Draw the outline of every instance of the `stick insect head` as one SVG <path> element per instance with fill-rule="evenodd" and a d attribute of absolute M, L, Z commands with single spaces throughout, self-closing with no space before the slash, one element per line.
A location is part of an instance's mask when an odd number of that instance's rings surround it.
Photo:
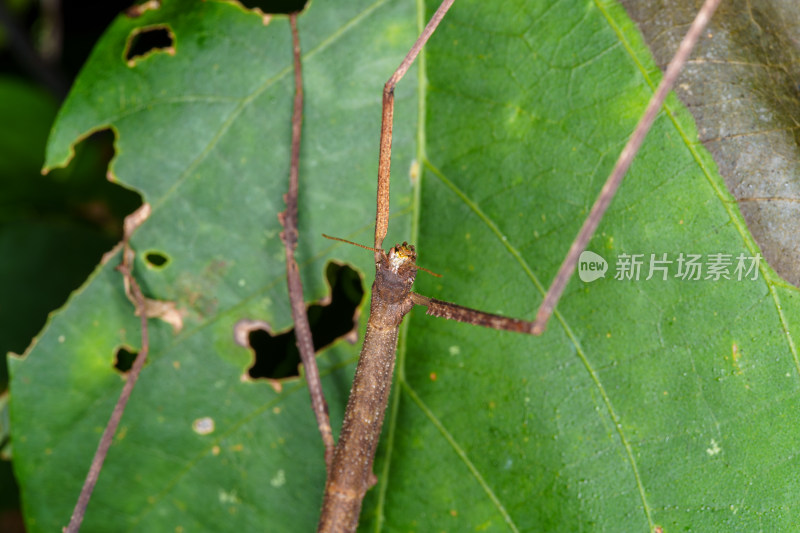
<path fill-rule="evenodd" d="M 401 244 L 397 244 L 391 248 L 388 254 L 388 258 L 390 266 L 393 272 L 397 273 L 402 268 L 412 268 L 416 269 L 416 260 L 417 256 L 414 245 L 409 245 L 406 241 Z"/>
<path fill-rule="evenodd" d="M 401 244 L 397 244 L 387 253 L 381 249 L 370 247 L 347 240 L 322 234 L 322 236 L 328 239 L 354 245 L 375 252 L 376 256 L 376 263 L 381 263 L 385 259 L 390 270 L 397 274 L 400 269 L 412 268 L 414 270 L 421 270 L 436 277 L 442 276 L 430 270 L 416 265 L 416 256 L 415 247 L 405 242 Z"/>

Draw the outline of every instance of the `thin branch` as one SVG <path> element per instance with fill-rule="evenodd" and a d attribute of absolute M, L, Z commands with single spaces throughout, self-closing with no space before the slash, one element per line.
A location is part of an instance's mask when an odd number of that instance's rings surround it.
<path fill-rule="evenodd" d="M 706 0 L 696 17 L 670 63 L 662 80 L 619 158 L 612 172 L 601 191 L 588 216 L 568 252 L 552 284 L 538 310 L 533 331 L 537 335 L 542 333 L 575 268 L 579 256 L 585 249 L 611 202 L 624 176 L 661 108 L 668 93 L 674 84 L 684 64 L 719 3 L 721 0 Z"/>
<path fill-rule="evenodd" d="M 334 444 L 327 404 L 325 400 L 315 356 L 313 341 L 305 307 L 303 290 L 298 267 L 294 254 L 297 245 L 298 235 L 297 223 L 298 217 L 299 162 L 302 126 L 303 91 L 299 35 L 297 29 L 297 12 L 289 15 L 293 44 L 295 94 L 292 121 L 292 133 L 291 156 L 288 193 L 285 198 L 287 209 L 278 216 L 284 228 L 280 235 L 286 251 L 287 281 L 293 319 L 295 326 L 296 342 L 304 368 L 312 405 L 325 449 L 325 465 L 329 468 L 333 460 Z"/>
<path fill-rule="evenodd" d="M 140 318 L 141 330 L 141 349 L 135 359 L 117 403 L 105 428 L 94 456 L 91 465 L 69 523 L 63 530 L 66 533 L 77 533 L 80 528 L 84 515 L 114 436 L 136 382 L 147 358 L 149 348 L 148 319 L 146 309 L 146 302 L 141 290 L 132 273 L 134 254 L 128 243 L 129 234 L 125 236 L 123 252 L 123 260 L 118 269 L 122 274 L 129 287 L 129 294 L 135 303 L 136 313 Z"/>
<path fill-rule="evenodd" d="M 29 37 L 12 14 L 8 9 L 5 2 L 0 0 L 0 26 L 5 30 L 10 46 L 23 68 L 27 69 L 32 76 L 37 79 L 59 98 L 64 98 L 68 89 L 68 83 L 54 65 L 48 63 L 37 51 L 32 44 Z"/>
<path fill-rule="evenodd" d="M 436 11 L 398 68 L 386 83 L 383 92 L 382 122 L 381 127 L 379 161 L 375 237 L 374 248 L 382 249 L 382 244 L 388 230 L 389 209 L 391 152 L 394 100 L 394 90 L 396 85 L 405 74 L 444 16 L 455 0 L 445 0 Z M 380 255 L 376 251 L 375 258 L 376 263 L 380 261 Z"/>

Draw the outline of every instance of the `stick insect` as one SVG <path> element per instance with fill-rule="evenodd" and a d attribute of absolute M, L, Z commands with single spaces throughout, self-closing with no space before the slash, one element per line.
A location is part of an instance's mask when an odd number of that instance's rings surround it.
<path fill-rule="evenodd" d="M 375 482 L 372 467 L 389 397 L 400 325 L 404 317 L 416 305 L 427 307 L 427 314 L 496 329 L 536 335 L 541 334 L 576 265 L 578 258 L 596 229 L 679 72 L 717 5 L 719 0 L 708 0 L 702 8 L 669 66 L 664 78 L 621 155 L 567 255 L 551 287 L 540 306 L 535 321 L 521 320 L 483 312 L 419 295 L 410 290 L 417 272 L 415 248 L 404 242 L 384 252 L 381 247 L 388 231 L 392 128 L 395 88 L 455 0 L 444 0 L 401 64 L 384 86 L 378 178 L 374 249 L 376 272 L 368 325 L 333 461 L 329 468 L 318 531 L 323 533 L 354 532 L 358 525 L 360 510 L 365 493 Z"/>
<path fill-rule="evenodd" d="M 219 455 L 214 455 L 212 451 L 207 451 L 205 458 L 210 462 L 214 462 L 216 458 L 221 460 L 225 459 L 230 460 L 231 457 L 238 458 L 242 456 L 242 453 L 240 449 L 235 447 L 241 443 L 238 434 L 233 433 L 227 441 L 222 435 L 225 430 L 223 428 L 227 427 L 230 428 L 234 425 L 222 419 L 222 415 L 218 411 L 213 413 L 217 422 L 217 428 L 216 432 L 210 434 L 204 435 L 197 435 L 196 438 L 193 434 L 192 437 L 195 437 L 198 444 L 198 446 L 205 446 L 206 442 L 208 445 L 202 450 L 210 450 L 215 449 L 211 446 L 217 445 L 219 449 L 218 448 Z M 290 491 L 286 490 L 287 486 L 291 486 L 292 481 L 296 480 L 299 475 L 292 478 L 293 472 L 288 472 L 289 485 L 285 485 L 281 486 L 281 480 L 287 478 L 282 478 L 271 472 L 264 479 L 271 482 L 271 478 L 275 480 L 275 484 L 274 486 L 268 483 L 262 483 L 259 487 L 258 498 L 248 498 L 248 495 L 240 489 L 238 493 L 232 493 L 227 486 L 221 488 L 226 489 L 224 493 L 219 494 L 215 491 L 217 491 L 217 487 L 213 487 L 209 490 L 212 490 L 211 499 L 218 503 L 224 500 L 225 503 L 230 504 L 231 507 L 235 507 L 237 505 L 236 500 L 242 500 L 247 504 L 253 501 L 267 501 L 262 495 L 262 491 L 266 490 L 269 491 L 271 490 L 277 493 L 282 487 L 284 495 Z M 173 363 L 172 355 L 167 352 L 167 356 L 164 356 L 158 353 L 155 360 L 155 364 L 160 364 L 167 367 L 170 372 L 178 372 L 179 370 L 183 371 L 188 367 L 190 362 L 186 360 L 178 360 L 183 365 L 180 369 L 172 367 Z M 148 399 L 153 398 L 151 403 L 142 403 L 146 407 L 141 408 L 141 411 L 144 411 L 145 417 L 142 418 L 143 420 L 148 421 L 149 419 L 145 416 L 150 412 L 154 412 L 156 407 L 163 405 L 169 405 L 169 401 L 173 399 L 169 398 L 164 399 L 160 398 L 154 398 L 153 397 L 158 395 L 153 394 L 151 395 L 147 395 L 147 399 Z M 491 467 L 500 472 L 504 472 L 506 468 L 511 469 L 515 468 L 519 464 L 512 461 L 514 460 L 505 461 L 505 460 L 498 463 L 495 469 L 495 465 L 491 465 Z M 455 514 L 459 516 L 465 515 L 465 512 L 454 505 L 452 508 L 444 510 L 445 515 L 451 517 Z M 508 444 L 502 440 L 502 435 L 501 435 L 490 443 L 487 442 L 487 446 L 491 446 L 495 449 Z M 188 429 L 187 433 L 191 431 L 188 424 L 184 424 L 184 426 L 181 426 L 181 419 L 177 419 L 176 423 L 169 426 L 176 429 L 176 434 L 184 429 Z M 267 451 L 266 453 L 262 447 L 259 451 L 259 457 L 262 462 L 255 466 L 263 464 L 265 462 L 269 461 L 271 457 Z M 447 379 L 441 372 L 438 378 L 436 378 L 432 375 L 429 381 L 432 385 L 440 384 Z M 474 277 L 477 279 L 483 277 L 491 277 L 492 275 L 491 270 L 482 270 L 484 271 L 474 273 Z M 497 349 L 492 351 L 486 351 L 486 358 L 490 358 L 496 359 L 500 357 L 496 353 Z M 159 375 L 155 366 L 151 366 L 149 375 L 151 379 L 155 375 L 157 378 Z M 315 501 L 304 508 L 309 514 L 315 512 L 310 510 L 319 503 Z M 460 406 L 460 409 L 467 411 L 474 408 L 474 404 Z M 454 328 L 453 331 L 457 333 L 451 334 L 454 336 L 458 335 L 458 325 L 452 324 L 445 324 Z M 218 367 L 214 367 L 214 371 L 223 374 L 227 369 L 227 367 L 220 369 Z M 378 474 L 380 480 L 382 481 L 387 477 L 381 472 L 379 471 L 375 473 Z M 161 480 L 155 476 L 157 475 L 152 473 L 154 485 L 155 484 L 159 483 Z M 432 264 L 426 264 L 434 269 L 439 270 L 441 265 Z M 476 433 L 484 433 L 483 427 L 482 425 L 480 429 L 470 430 Z M 230 475 L 228 469 L 222 469 L 221 472 L 223 476 Z M 511 358 L 512 357 L 516 357 L 516 354 L 501 354 L 505 357 Z M 244 448 L 246 452 L 249 447 L 250 442 L 246 441 L 243 443 L 245 444 Z M 181 451 L 181 446 L 175 446 L 171 448 L 177 452 Z M 206 404 L 203 404 L 200 400 L 195 404 L 203 406 L 204 409 L 207 409 Z M 66 331 L 67 342 L 69 342 L 71 333 L 70 331 Z M 215 383 L 212 381 L 208 384 L 208 388 L 205 390 L 215 390 L 210 387 Z M 208 413 L 205 412 L 199 412 L 196 417 L 204 416 Z M 551 333 L 558 333 L 558 328 L 551 328 Z M 490 483 L 483 483 L 481 486 L 482 488 L 486 487 L 490 487 Z M 123 441 L 121 446 L 117 450 L 124 450 L 125 441 Z M 248 463 L 246 465 L 248 469 L 253 467 L 254 463 Z M 183 50 L 182 50 L 176 55 L 177 59 L 181 59 L 181 54 Z M 225 331 L 226 336 L 224 337 L 226 341 L 229 340 L 229 336 L 227 331 Z M 452 359 L 457 360 L 458 355 L 455 351 Z M 273 504 L 273 508 L 269 510 L 274 514 L 276 511 L 274 507 L 277 507 Z M 235 285 L 238 280 L 234 278 L 231 285 Z M 214 343 L 209 342 L 203 345 L 208 347 Z M 166 502 L 165 509 L 169 506 L 171 500 Z M 203 365 L 207 365 L 208 361 L 204 359 L 202 363 Z M 199 487 L 202 484 L 195 484 L 191 488 Z M 562 414 L 557 409 L 554 409 L 557 415 Z M 542 437 L 539 435 L 534 437 L 533 441 Z M 280 416 L 286 416 L 282 415 L 275 414 L 273 418 L 277 418 Z M 236 471 L 230 474 L 231 478 L 236 475 Z M 250 388 L 248 384 L 250 394 L 252 394 L 252 389 L 255 387 L 251 387 Z M 445 435 L 448 434 L 444 431 L 440 431 L 441 435 Z M 431 290 L 427 288 L 425 292 L 431 294 Z M 274 197 L 279 198 L 281 193 L 277 193 Z M 478 305 L 476 303 L 470 302 L 462 302 L 467 303 L 474 305 Z M 531 314 L 533 311 L 534 305 L 531 303 Z M 450 381 L 448 385 L 452 387 L 454 382 Z M 271 416 L 274 414 L 270 410 L 267 414 Z M 494 399 L 486 399 L 487 404 Z M 518 424 L 524 424 L 524 420 L 520 420 Z M 236 395 L 230 395 L 227 399 L 233 398 Z M 562 422 L 569 417 L 565 416 L 561 420 Z M 491 433 L 492 438 L 497 436 L 495 433 Z M 125 135 L 121 135 L 121 139 L 126 139 Z M 444 414 L 448 415 L 452 415 L 454 413 L 450 412 Z M 117 276 L 114 276 L 115 283 L 117 283 Z M 242 516 L 246 513 L 241 512 L 238 516 Z M 464 457 L 468 454 L 463 454 L 458 457 Z M 487 179 L 491 179 L 491 175 L 487 175 Z M 244 386 L 240 388 L 243 390 L 248 388 Z M 147 460 L 149 457 L 143 457 L 143 460 Z M 365 125 L 364 128 L 368 130 L 368 125 Z M 212 173 L 208 171 L 207 175 L 212 175 Z M 526 213 L 530 215 L 536 216 L 536 214 Z M 436 340 L 432 338 L 430 342 L 434 342 Z M 488 435 L 491 432 L 489 431 L 484 432 Z M 22 458 L 22 451 L 20 451 L 20 458 Z M 243 462 L 238 463 L 239 466 L 245 463 Z M 151 469 L 150 472 L 153 472 L 157 469 Z M 492 385 L 495 386 L 500 387 L 500 383 L 496 385 Z M 159 490 L 164 484 L 158 486 Z M 263 209 L 263 206 L 259 206 L 259 209 Z M 468 373 L 469 369 L 468 369 L 463 372 Z M 220 439 L 217 441 L 212 440 L 218 438 Z M 512 337 L 509 335 L 505 335 L 505 337 Z M 278 431 L 274 431 L 271 433 L 278 433 Z M 426 260 L 423 264 L 429 263 Z M 450 344 L 453 345 L 457 343 L 453 342 Z M 188 385 L 195 385 L 193 382 Z M 238 378 L 238 374 L 236 374 L 235 378 Z M 531 404 L 536 404 L 535 400 Z M 221 407 L 219 411 L 224 411 Z M 187 469 L 186 471 L 192 472 L 191 470 Z M 180 523 L 176 521 L 176 526 Z M 261 423 L 263 421 L 260 420 L 257 422 Z M 452 509 L 453 513 L 448 512 Z M 495 309 L 502 310 L 499 307 Z M 436 379 L 440 380 L 437 382 L 434 380 Z M 534 385 L 539 385 L 539 383 L 535 383 Z M 18 396 L 18 398 L 23 398 L 22 396 Z M 285 407 L 285 405 L 280 405 L 281 407 Z M 132 418 L 132 420 L 137 420 L 136 418 Z M 479 477 L 473 475 L 473 477 L 477 478 Z M 426 496 L 422 496 L 421 498 L 426 498 Z M 408 396 L 413 397 L 410 393 Z M 151 506 L 150 509 L 154 508 L 154 506 Z M 535 61 L 534 57 L 531 61 Z M 444 272 L 446 276 L 448 272 Z M 172 386 L 172 382 L 170 382 L 170 386 Z M 284 409 L 284 413 L 288 410 Z M 612 422 L 616 422 L 616 420 L 612 420 Z M 153 422 L 153 426 L 157 423 Z M 18 392 L 22 389 L 18 389 L 17 392 Z M 291 430 L 296 432 L 296 429 Z M 177 505 L 172 507 L 177 508 Z M 236 203 L 237 207 L 240 205 Z M 167 374 L 162 372 L 165 376 Z M 179 384 L 183 382 L 178 381 Z M 322 470 L 320 464 L 320 471 Z M 263 214 L 260 210 L 259 213 Z M 226 192 L 225 190 L 220 192 Z M 164 211 L 162 208 L 162 214 Z M 261 221 L 261 218 L 257 219 Z M 567 242 L 566 240 L 561 242 Z M 21 400 L 19 404 L 22 404 Z M 552 417 L 555 419 L 558 417 Z M 321 484 L 317 486 L 321 487 Z M 314 498 L 316 500 L 316 494 Z M 163 499 L 158 501 L 164 501 Z M 152 513 L 151 516 L 156 513 Z M 454 298 L 448 298 L 451 299 L 456 299 Z M 437 369 L 431 369 L 434 370 L 439 370 Z M 120 479 L 123 477 L 121 475 Z M 461 488 L 459 486 L 459 491 Z M 516 213 L 513 214 L 516 216 Z M 577 218 L 577 215 L 574 216 Z M 444 278 L 447 280 L 447 277 Z M 176 353 L 178 350 L 175 350 Z M 22 450 L 22 447 L 19 448 Z M 461 331 L 463 331 L 463 327 Z M 55 333 L 52 335 L 56 335 Z M 547 340 L 545 337 L 545 341 Z M 183 352 L 184 350 L 180 350 Z M 412 365 L 408 365 L 409 367 Z M 462 397 L 464 396 L 462 393 Z M 253 402 L 254 404 L 257 402 Z M 257 429 L 254 431 L 258 431 Z M 218 463 L 214 463 L 215 465 Z M 445 352 L 446 354 L 446 347 Z M 549 412 L 548 415 L 549 419 Z M 395 474 L 394 472 L 391 473 Z M 283 184 L 283 178 L 282 181 Z"/>

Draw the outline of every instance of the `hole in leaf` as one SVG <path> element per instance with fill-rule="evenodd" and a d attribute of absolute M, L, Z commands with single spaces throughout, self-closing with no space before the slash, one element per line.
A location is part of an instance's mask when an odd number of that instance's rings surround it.
<path fill-rule="evenodd" d="M 129 372 L 135 359 L 138 354 L 138 352 L 120 346 L 115 353 L 115 359 L 114 368 L 124 374 Z"/>
<path fill-rule="evenodd" d="M 174 55 L 175 51 L 173 44 L 175 40 L 174 35 L 168 26 L 162 25 L 134 29 L 129 36 L 126 48 L 125 58 L 129 66 L 133 66 L 140 59 L 157 52 L 164 52 Z"/>
<path fill-rule="evenodd" d="M 308 307 L 307 312 L 316 351 L 320 350 L 339 338 L 346 335 L 357 327 L 356 311 L 364 296 L 363 284 L 358 272 L 348 266 L 330 263 L 327 267 L 326 274 L 331 290 L 331 299 L 328 305 L 315 304 Z M 248 371 L 250 377 L 278 379 L 297 376 L 300 360 L 294 329 L 282 334 L 274 336 L 264 329 L 260 328 L 249 332 L 249 345 L 254 353 L 254 362 Z"/>
<path fill-rule="evenodd" d="M 144 258 L 148 266 L 155 269 L 161 269 L 165 267 L 170 261 L 170 257 L 163 252 L 157 251 L 152 250 L 145 253 Z"/>

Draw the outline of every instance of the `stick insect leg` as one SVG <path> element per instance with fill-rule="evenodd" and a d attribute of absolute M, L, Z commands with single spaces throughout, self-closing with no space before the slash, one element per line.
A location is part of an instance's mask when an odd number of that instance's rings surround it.
<path fill-rule="evenodd" d="M 328 408 L 323 392 L 315 355 L 311 331 L 308 321 L 298 266 L 294 257 L 298 236 L 297 224 L 298 212 L 297 206 L 300 146 L 302 126 L 303 92 L 299 36 L 297 28 L 297 13 L 291 13 L 290 22 L 293 44 L 293 50 L 295 81 L 295 94 L 292 124 L 291 160 L 288 192 L 285 198 L 287 209 L 278 216 L 284 227 L 281 237 L 284 243 L 286 252 L 287 282 L 298 348 L 303 365 L 311 399 L 312 408 L 315 414 L 325 450 L 326 465 L 329 469 L 333 459 L 334 443 L 329 418 Z"/>
<path fill-rule="evenodd" d="M 427 314 L 435 316 L 487 327 L 537 335 L 542 334 L 547 322 L 575 268 L 579 256 L 596 230 L 632 161 L 654 121 L 667 95 L 720 0 L 706 0 L 670 63 L 663 78 L 612 171 L 576 238 L 572 244 L 560 268 L 539 309 L 534 322 L 499 316 L 412 293 L 414 304 L 428 307 Z M 386 207 L 388 211 L 388 165 L 386 175 Z M 376 238 L 385 236 L 385 228 L 380 236 L 376 224 Z M 381 206 L 379 197 L 378 221 L 381 220 Z M 391 108 L 387 116 L 391 119 Z M 383 139 L 381 147 L 383 157 Z M 384 96 L 386 104 L 386 90 Z"/>
<path fill-rule="evenodd" d="M 387 233 L 388 228 L 389 210 L 391 149 L 395 86 L 406 73 L 417 56 L 437 27 L 455 0 L 444 0 L 424 29 L 395 72 L 386 83 L 383 90 L 382 119 L 380 141 L 375 238 L 374 248 L 381 249 L 383 241 Z M 376 251 L 375 261 L 379 261 L 379 255 Z"/>
<path fill-rule="evenodd" d="M 596 230 L 634 157 L 638 151 L 657 114 L 661 108 L 667 95 L 677 78 L 690 53 L 710 19 L 720 0 L 706 0 L 700 10 L 670 63 L 663 78 L 629 140 L 619 157 L 613 170 L 602 189 L 588 216 L 569 250 L 538 311 L 534 322 L 533 333 L 537 335 L 544 331 L 546 324 L 575 268 L 579 256 L 583 251 Z"/>

